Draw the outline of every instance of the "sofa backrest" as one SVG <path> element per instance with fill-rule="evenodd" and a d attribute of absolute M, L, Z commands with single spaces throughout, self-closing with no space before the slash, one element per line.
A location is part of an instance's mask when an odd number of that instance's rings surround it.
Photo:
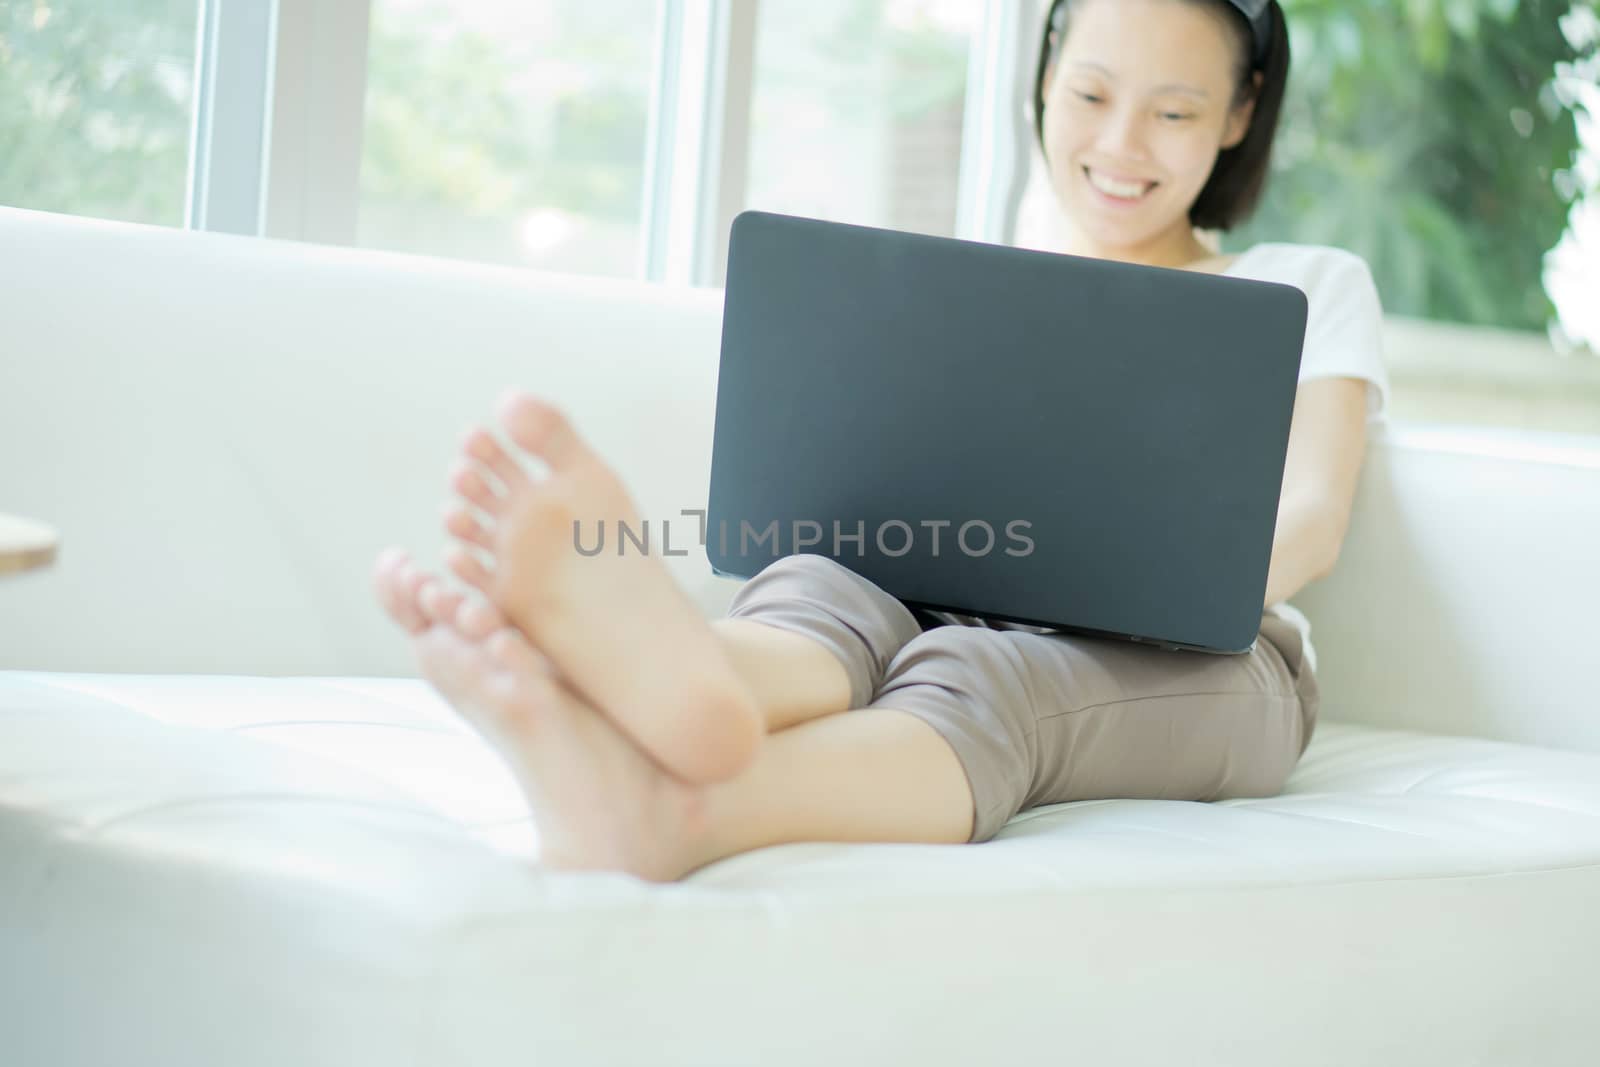
<path fill-rule="evenodd" d="M 652 526 L 671 521 L 674 548 L 699 532 L 690 511 L 706 504 L 723 293 L 560 275 L 358 250 L 195 233 L 0 208 L 0 297 L 5 303 L 0 385 L 0 511 L 42 519 L 63 532 L 59 561 L 46 571 L 0 579 L 0 669 L 165 673 L 414 675 L 404 642 L 378 610 L 368 586 L 372 559 L 385 544 L 405 545 L 431 565 L 441 560 L 447 470 L 463 430 L 490 417 L 498 394 L 515 385 L 554 399 L 624 475 Z M 1336 573 L 1294 598 L 1314 623 L 1326 717 L 1600 749 L 1600 701 L 1586 660 L 1600 588 L 1600 452 L 1556 453 L 1399 429 L 1373 439 L 1352 530 Z M 711 576 L 702 550 L 667 562 L 707 615 L 722 613 L 738 582 Z"/>

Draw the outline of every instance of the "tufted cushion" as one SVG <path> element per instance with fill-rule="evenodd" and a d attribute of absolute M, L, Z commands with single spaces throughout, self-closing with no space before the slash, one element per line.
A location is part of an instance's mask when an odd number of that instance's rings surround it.
<path fill-rule="evenodd" d="M 1219 1040 L 1218 1013 L 1237 1013 L 1237 1035 L 1212 1051 L 1234 1064 L 1389 1062 L 1580 1062 L 1600 940 L 1600 755 L 1323 722 L 1283 796 L 1208 804 L 1139 800 L 1077 802 L 1024 811 L 993 841 L 977 846 L 793 844 L 730 857 L 668 887 L 613 874 L 558 874 L 534 867 L 538 844 L 519 793 L 497 756 L 421 682 L 394 679 L 141 676 L 0 672 L 0 922 L 7 948 L 0 970 L 20 1063 L 107 1063 L 132 1042 L 167 1064 L 677 1063 L 996 1062 L 1057 1047 L 1097 1064 L 1151 1062 Z M 1529 1059 L 1474 1060 L 1497 1041 Z M 1141 1003 L 1162 1003 L 1163 1019 L 1141 1018 Z"/>

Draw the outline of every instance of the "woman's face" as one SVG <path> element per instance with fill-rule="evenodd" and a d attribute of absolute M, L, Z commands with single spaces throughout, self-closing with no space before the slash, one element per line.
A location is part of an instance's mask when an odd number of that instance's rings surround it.
<path fill-rule="evenodd" d="M 1072 10 L 1067 32 L 1044 84 L 1043 138 L 1055 195 L 1083 236 L 1104 248 L 1136 248 L 1169 239 L 1180 229 L 1185 239 L 1192 239 L 1187 213 L 1208 180 L 1220 150 L 1238 144 L 1248 128 L 1251 103 L 1232 109 L 1237 49 L 1218 13 L 1180 0 L 1079 0 Z"/>

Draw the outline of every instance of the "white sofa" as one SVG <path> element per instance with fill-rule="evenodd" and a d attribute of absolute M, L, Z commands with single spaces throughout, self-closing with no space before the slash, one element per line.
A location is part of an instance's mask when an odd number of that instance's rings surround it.
<path fill-rule="evenodd" d="M 0 210 L 0 510 L 49 521 L 64 535 L 55 567 L 0 583 L 0 1060 L 23 1065 L 963 1064 L 1586 1065 L 1600 1058 L 1600 702 L 1592 658 L 1600 591 L 1600 450 L 1399 428 L 1373 440 L 1353 527 L 1335 575 L 1295 598 L 1314 623 L 1325 704 L 1315 738 L 1282 796 L 1213 804 L 1115 799 L 1034 808 L 982 846 L 794 844 L 733 856 L 673 885 L 538 869 L 535 834 L 504 767 L 416 678 L 404 644 L 368 594 L 373 554 L 393 542 L 439 560 L 445 468 L 460 435 L 513 383 L 556 398 L 629 480 L 647 516 L 705 504 L 722 295 Z M 722 611 L 735 588 L 694 555 L 669 561 L 709 616 Z"/>

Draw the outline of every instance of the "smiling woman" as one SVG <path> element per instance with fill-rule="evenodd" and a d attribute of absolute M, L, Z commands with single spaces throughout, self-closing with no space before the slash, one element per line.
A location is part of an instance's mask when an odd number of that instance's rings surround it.
<path fill-rule="evenodd" d="M 1249 215 L 1262 195 L 1290 60 L 1288 36 L 1276 4 L 1245 0 L 1234 3 L 1173 3 L 1166 31 L 1149 39 L 1137 39 L 1133 28 L 1151 23 L 1140 7 L 1055 0 L 1051 7 L 1037 66 L 1033 99 L 1035 130 L 1067 228 L 1064 251 L 1166 266 L 1183 266 L 1207 259 L 1211 250 L 1193 230 L 1228 229 Z M 1213 62 L 1217 53 L 1228 57 L 1225 67 Z"/>
<path fill-rule="evenodd" d="M 1382 303 L 1363 260 L 1340 248 L 1263 241 L 1237 255 L 1217 256 L 1203 231 L 1231 229 L 1249 218 L 1264 194 L 1290 60 L 1289 36 L 1280 7 L 1269 0 L 1053 0 L 1040 49 L 1034 91 L 1035 129 L 1046 160 L 1063 238 L 1059 250 L 1090 257 L 1232 275 L 1296 286 L 1307 296 L 1308 317 L 1265 602 L 1266 614 L 1294 624 L 1305 659 L 1315 669 L 1310 623 L 1288 600 L 1307 584 L 1328 575 L 1335 564 L 1353 506 L 1369 424 L 1386 422 L 1390 386 L 1382 355 Z"/>

